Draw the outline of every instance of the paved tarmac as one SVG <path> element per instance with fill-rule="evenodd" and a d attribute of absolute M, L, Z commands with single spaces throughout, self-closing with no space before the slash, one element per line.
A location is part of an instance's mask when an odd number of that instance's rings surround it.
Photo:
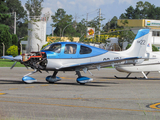
<path fill-rule="evenodd" d="M 60 81 L 54 84 L 50 84 L 45 81 L 45 77 L 52 74 L 52 72 L 46 73 L 47 72 L 40 73 L 36 73 L 30 76 L 37 78 L 38 82 L 33 84 L 26 84 L 21 81 L 22 77 L 26 74 L 32 71 L 31 69 L 21 68 L 14 67 L 11 71 L 10 68 L 0 67 L 0 119 L 4 117 L 16 119 L 31 120 L 160 120 L 160 75 L 157 71 L 148 75 L 149 79 L 115 79 L 114 76 L 115 75 L 123 77 L 127 75 L 126 73 L 121 73 L 112 68 L 102 69 L 100 71 L 96 70 L 92 70 L 93 76 L 88 73 L 86 74 L 82 72 L 82 75 L 93 78 L 94 81 L 85 85 L 79 85 L 76 81 L 77 75 L 76 77 L 75 72 L 59 72 L 57 76 L 61 77 L 63 81 Z M 131 74 L 133 76 L 142 77 L 142 74 L 138 73 Z"/>

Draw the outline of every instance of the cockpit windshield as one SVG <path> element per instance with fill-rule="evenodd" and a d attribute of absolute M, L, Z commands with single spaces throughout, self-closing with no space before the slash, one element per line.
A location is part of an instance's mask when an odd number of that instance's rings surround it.
<path fill-rule="evenodd" d="M 62 52 L 61 51 L 61 44 L 51 44 L 49 45 L 42 50 L 52 51 L 58 53 Z"/>

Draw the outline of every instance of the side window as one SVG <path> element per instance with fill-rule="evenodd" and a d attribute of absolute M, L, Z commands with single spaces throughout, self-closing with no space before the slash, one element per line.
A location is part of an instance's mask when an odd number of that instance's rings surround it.
<path fill-rule="evenodd" d="M 160 31 L 157 31 L 157 36 L 160 36 Z"/>
<path fill-rule="evenodd" d="M 80 50 L 80 54 L 88 54 L 92 52 L 92 49 L 88 47 L 84 46 L 81 45 Z"/>
<path fill-rule="evenodd" d="M 152 31 L 152 36 L 157 36 L 157 35 L 156 31 Z"/>
<path fill-rule="evenodd" d="M 64 53 L 67 54 L 76 54 L 77 46 L 78 45 L 72 44 L 66 44 L 65 47 Z"/>
<path fill-rule="evenodd" d="M 152 36 L 160 36 L 160 31 L 152 31 Z"/>
<path fill-rule="evenodd" d="M 51 44 L 42 49 L 45 50 L 49 50 L 49 49 L 51 45 Z"/>

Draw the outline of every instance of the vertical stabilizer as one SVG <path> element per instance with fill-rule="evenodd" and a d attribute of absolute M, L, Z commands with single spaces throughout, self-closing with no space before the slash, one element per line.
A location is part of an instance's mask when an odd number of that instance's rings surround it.
<path fill-rule="evenodd" d="M 150 29 L 142 29 L 140 30 L 139 30 L 136 36 L 134 41 L 133 42 L 131 46 L 128 50 L 124 51 L 124 54 L 128 54 L 130 56 L 145 57 L 145 54 L 149 43 L 148 42 L 150 38 L 151 40 L 151 34 L 148 33 L 150 33 Z M 151 47 L 153 46 L 148 46 Z"/>

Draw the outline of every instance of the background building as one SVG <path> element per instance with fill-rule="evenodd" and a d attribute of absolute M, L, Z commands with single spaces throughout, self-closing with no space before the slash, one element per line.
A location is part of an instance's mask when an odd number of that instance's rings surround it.
<path fill-rule="evenodd" d="M 138 31 L 138 30 L 144 28 L 150 28 L 152 32 L 152 44 L 155 45 L 160 51 L 160 20 L 156 20 L 144 19 L 125 19 L 125 20 L 129 21 L 127 22 L 129 23 L 124 26 L 123 23 L 124 19 L 123 19 L 119 19 L 117 22 L 118 25 L 121 26 L 122 26 L 130 28 L 136 35 Z"/>
<path fill-rule="evenodd" d="M 117 24 L 118 26 L 122 26 L 131 28 L 132 31 L 136 34 L 137 34 L 138 30 L 144 28 L 159 29 L 160 29 L 160 20 L 155 20 L 143 19 L 120 19 L 117 21 Z M 126 20 L 127 20 L 128 24 L 123 25 L 123 22 Z"/>

